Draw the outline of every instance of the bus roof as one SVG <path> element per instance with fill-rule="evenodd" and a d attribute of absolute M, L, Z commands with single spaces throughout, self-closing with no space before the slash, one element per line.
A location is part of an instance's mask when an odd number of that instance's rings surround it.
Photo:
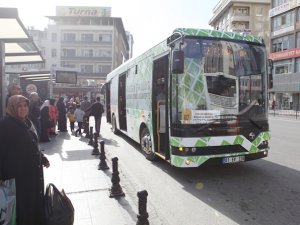
<path fill-rule="evenodd" d="M 208 37 L 228 39 L 246 41 L 251 42 L 257 44 L 264 44 L 263 39 L 259 37 L 251 35 L 242 34 L 238 33 L 207 29 L 185 28 L 177 28 L 173 31 L 172 35 L 174 34 L 178 34 L 181 36 L 189 36 Z M 106 81 L 108 81 L 118 73 L 120 73 L 126 71 L 126 70 L 137 62 L 142 60 L 150 56 L 156 55 L 158 52 L 162 52 L 166 51 L 167 47 L 167 39 L 166 39 L 161 42 L 142 54 L 134 58 L 132 58 L 125 62 L 123 64 L 116 68 L 107 75 Z M 155 50 L 160 49 L 157 51 Z"/>
<path fill-rule="evenodd" d="M 206 29 L 185 28 L 178 28 L 173 31 L 173 34 L 179 34 L 183 36 L 193 36 L 208 37 L 223 38 L 236 40 L 240 40 L 247 41 L 260 44 L 263 44 L 263 39 L 260 37 L 255 36 L 251 35 L 244 34 L 232 32 L 223 31 Z"/>

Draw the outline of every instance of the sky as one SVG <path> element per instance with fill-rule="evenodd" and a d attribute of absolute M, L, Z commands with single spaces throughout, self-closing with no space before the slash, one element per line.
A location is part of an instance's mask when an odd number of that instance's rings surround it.
<path fill-rule="evenodd" d="M 111 17 L 118 17 L 122 18 L 123 23 L 125 30 L 130 32 L 133 36 L 134 41 L 133 52 L 133 56 L 139 55 L 171 35 L 172 31 L 176 28 L 184 27 L 187 28 L 212 28 L 207 24 L 213 15 L 213 9 L 220 0 L 211 0 L 207 1 L 201 0 L 151 0 L 147 1 L 141 0 L 47 0 L 0 0 L 0 7 L 18 8 L 19 17 L 26 28 L 31 26 L 42 31 L 46 28 L 49 21 L 45 16 L 55 16 L 56 6 L 84 6 L 111 7 Z"/>

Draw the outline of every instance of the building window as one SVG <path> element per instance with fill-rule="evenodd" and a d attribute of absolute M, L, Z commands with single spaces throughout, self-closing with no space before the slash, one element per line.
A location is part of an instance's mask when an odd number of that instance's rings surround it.
<path fill-rule="evenodd" d="M 277 52 L 282 51 L 296 47 L 294 45 L 294 36 L 292 35 L 288 35 L 290 36 L 287 36 L 275 39 L 272 42 L 272 52 Z"/>
<path fill-rule="evenodd" d="M 74 33 L 64 33 L 63 37 L 63 41 L 76 41 L 76 34 Z"/>
<path fill-rule="evenodd" d="M 54 58 L 57 56 L 57 52 L 56 49 L 52 49 L 51 52 L 51 57 Z"/>
<path fill-rule="evenodd" d="M 247 7 L 238 7 L 234 8 L 234 16 L 249 16 L 249 8 Z"/>
<path fill-rule="evenodd" d="M 274 8 L 283 4 L 291 0 L 273 0 L 273 6 L 272 7 Z"/>
<path fill-rule="evenodd" d="M 256 13 L 256 16 L 263 16 L 264 10 L 264 8 L 262 7 L 256 7 L 256 11 L 255 9 Z"/>
<path fill-rule="evenodd" d="M 88 57 L 93 57 L 93 49 L 82 49 L 81 52 L 81 56 Z"/>
<path fill-rule="evenodd" d="M 81 34 L 81 41 L 93 41 L 94 39 L 94 35 L 93 34 L 83 33 L 85 34 Z"/>
<path fill-rule="evenodd" d="M 102 71 L 107 73 L 111 72 L 111 66 L 109 65 L 104 66 L 102 67 Z"/>
<path fill-rule="evenodd" d="M 299 21 L 300 21 L 300 8 L 298 8 L 296 12 L 297 13 L 296 16 L 296 20 Z"/>
<path fill-rule="evenodd" d="M 232 23 L 232 27 L 235 31 L 236 29 L 239 30 L 249 29 L 249 23 L 247 22 L 234 22 Z"/>
<path fill-rule="evenodd" d="M 84 73 L 93 73 L 93 65 L 81 65 L 81 72 Z"/>
<path fill-rule="evenodd" d="M 46 50 L 45 47 L 41 47 L 40 51 L 41 51 L 42 56 L 46 56 L 45 55 Z"/>
<path fill-rule="evenodd" d="M 52 42 L 56 42 L 57 40 L 57 33 L 52 33 L 52 39 L 51 37 Z"/>
<path fill-rule="evenodd" d="M 296 58 L 296 62 L 295 60 L 296 65 L 295 69 L 296 71 L 294 72 L 300 72 L 300 58 Z"/>
<path fill-rule="evenodd" d="M 109 65 L 99 65 L 98 68 L 99 71 L 97 72 L 103 73 L 107 73 L 111 72 L 111 66 Z"/>
<path fill-rule="evenodd" d="M 69 68 L 76 68 L 76 65 L 75 64 L 71 64 L 67 62 L 62 62 L 62 67 Z"/>
<path fill-rule="evenodd" d="M 300 48 L 300 32 L 297 32 L 296 37 L 296 47 L 299 48 Z"/>
<path fill-rule="evenodd" d="M 112 42 L 112 35 L 110 34 L 100 34 L 99 37 L 99 41 L 106 42 Z"/>
<path fill-rule="evenodd" d="M 291 73 L 293 72 L 292 67 L 293 69 L 292 64 L 292 60 L 290 59 L 288 60 L 284 60 L 275 62 L 274 65 L 274 69 L 275 75 Z"/>
<path fill-rule="evenodd" d="M 272 20 L 272 31 L 276 31 L 290 26 L 294 25 L 294 21 L 295 13 L 296 12 L 292 11 L 276 17 Z"/>
<path fill-rule="evenodd" d="M 62 52 L 62 56 L 65 57 L 75 57 L 76 55 L 76 50 L 74 49 L 66 49 L 64 48 Z"/>
<path fill-rule="evenodd" d="M 111 55 L 111 50 L 109 49 L 102 49 L 100 50 L 99 51 L 99 56 L 102 57 L 111 57 L 112 53 Z"/>

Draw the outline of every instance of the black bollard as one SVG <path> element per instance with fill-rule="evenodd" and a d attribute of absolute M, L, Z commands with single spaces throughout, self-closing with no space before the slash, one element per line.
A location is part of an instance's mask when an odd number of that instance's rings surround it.
<path fill-rule="evenodd" d="M 104 148 L 104 145 L 105 143 L 102 139 L 100 142 L 100 162 L 98 166 L 98 170 L 105 170 L 109 169 L 108 165 L 107 164 L 105 159 L 106 159 Z"/>
<path fill-rule="evenodd" d="M 90 130 L 88 129 L 89 127 L 89 121 L 87 118 L 86 123 L 85 125 L 86 129 L 84 129 L 85 134 L 86 132 L 85 138 L 90 138 L 92 136 L 93 138 L 93 133 L 88 131 Z"/>
<path fill-rule="evenodd" d="M 89 145 L 93 146 L 94 142 L 93 144 L 93 135 L 89 135 L 89 141 L 88 145 Z M 93 127 L 90 127 L 90 132 L 88 133 L 93 134 Z"/>
<path fill-rule="evenodd" d="M 87 134 L 89 131 L 89 117 L 85 116 L 84 117 L 84 131 L 83 132 Z"/>
<path fill-rule="evenodd" d="M 110 190 L 110 198 L 115 197 L 125 196 L 125 193 L 123 192 L 121 187 L 119 183 L 120 181 L 118 169 L 118 158 L 116 157 L 114 158 L 112 158 L 112 163 L 113 169 L 111 181 L 112 181 L 112 186 Z"/>
<path fill-rule="evenodd" d="M 138 192 L 137 195 L 139 199 L 138 205 L 139 215 L 137 216 L 138 220 L 136 224 L 137 225 L 149 225 L 148 217 L 149 217 L 148 213 L 147 212 L 147 198 L 148 194 L 146 190 L 145 190 Z"/>
<path fill-rule="evenodd" d="M 94 139 L 93 146 L 94 148 L 92 152 L 92 155 L 99 155 L 100 153 L 98 147 L 98 134 L 96 133 L 94 133 Z"/>

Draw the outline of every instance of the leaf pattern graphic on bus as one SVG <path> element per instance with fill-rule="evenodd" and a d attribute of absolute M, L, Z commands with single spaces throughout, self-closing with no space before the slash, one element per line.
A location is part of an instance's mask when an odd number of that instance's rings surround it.
<path fill-rule="evenodd" d="M 222 146 L 239 144 L 248 151 L 246 152 L 229 154 L 232 156 L 245 155 L 247 154 L 256 153 L 262 150 L 257 147 L 264 141 L 270 140 L 270 133 L 268 130 L 267 132 L 263 132 L 259 134 L 253 142 L 250 141 L 245 137 L 241 135 L 233 136 L 216 137 L 194 138 L 187 138 L 171 137 L 170 142 L 171 146 L 176 147 L 195 147 L 216 146 Z M 219 154 L 221 155 L 189 156 L 184 156 L 172 155 L 171 160 L 171 164 L 178 167 L 195 167 L 199 166 L 211 158 L 224 157 L 229 155 L 225 154 Z M 185 164 L 186 160 L 191 162 L 189 164 Z"/>
<path fill-rule="evenodd" d="M 215 37 L 232 39 L 237 40 L 241 40 L 248 41 L 261 44 L 263 43 L 263 41 L 261 37 L 257 37 L 255 36 L 242 34 L 238 33 L 223 31 L 215 30 L 203 29 L 183 28 L 178 28 L 173 31 L 184 35 L 189 35 L 207 37 Z"/>

